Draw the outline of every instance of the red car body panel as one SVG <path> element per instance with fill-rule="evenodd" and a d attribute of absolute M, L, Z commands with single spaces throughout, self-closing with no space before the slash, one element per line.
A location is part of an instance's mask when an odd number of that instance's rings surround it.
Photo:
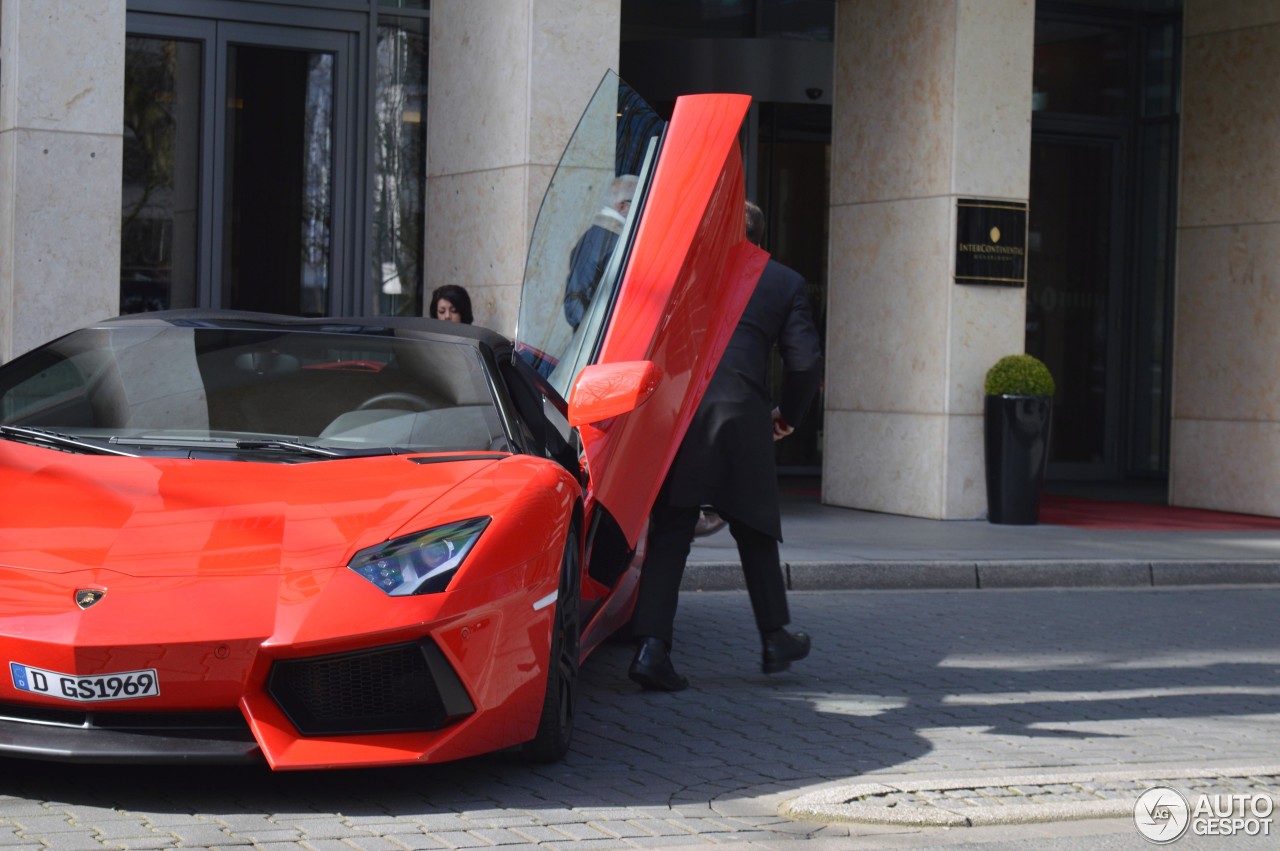
<path fill-rule="evenodd" d="M 4 661 L 80 676 L 155 668 L 162 686 L 156 698 L 114 700 L 94 707 L 101 712 L 243 709 L 269 763 L 276 768 L 310 768 L 458 758 L 527 741 L 536 729 L 552 608 L 535 609 L 536 601 L 554 592 L 577 483 L 560 467 L 543 459 L 494 453 L 490 459 L 419 465 L 402 456 L 351 459 L 338 464 L 259 464 L 75 455 L 7 442 L 0 444 L 0 491 L 10 496 L 0 506 L 0 618 L 7 634 Z M 301 738 L 262 687 L 275 659 L 331 653 L 422 638 L 424 627 L 460 676 L 476 706 L 476 713 L 444 730 L 426 733 Z M 458 591 L 404 598 L 391 608 L 382 592 L 344 567 L 355 551 L 423 525 L 424 506 L 430 506 L 431 525 L 483 515 L 495 518 L 462 570 L 485 570 L 482 579 L 456 582 Z M 9 679 L 0 679 L 0 701 L 66 708 L 66 701 L 17 690 Z M 105 588 L 113 606 L 80 610 L 73 601 L 76 590 Z M 560 504 L 545 500 L 546 493 L 562 493 Z"/>
<path fill-rule="evenodd" d="M 745 95 L 694 95 L 678 99 L 663 147 L 673 153 L 660 160 L 621 285 L 615 314 L 628 320 L 611 323 L 598 362 L 652 361 L 662 369 L 663 379 L 643 404 L 626 416 L 580 429 L 597 501 L 611 511 L 632 546 L 638 546 L 653 501 L 716 365 L 767 261 L 767 255 L 745 239 L 743 170 L 737 135 L 751 99 Z"/>

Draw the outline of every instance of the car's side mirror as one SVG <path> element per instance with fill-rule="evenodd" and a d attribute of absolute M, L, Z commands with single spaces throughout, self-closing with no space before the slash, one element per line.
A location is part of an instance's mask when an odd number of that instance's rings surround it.
<path fill-rule="evenodd" d="M 651 361 L 630 361 L 617 363 L 588 365 L 581 370 L 571 390 L 569 402 L 568 419 L 572 427 L 598 423 L 636 409 L 652 395 L 662 378 L 662 370 Z"/>

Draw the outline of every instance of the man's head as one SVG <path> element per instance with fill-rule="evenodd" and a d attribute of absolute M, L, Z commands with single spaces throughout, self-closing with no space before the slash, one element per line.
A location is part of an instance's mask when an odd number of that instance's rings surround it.
<path fill-rule="evenodd" d="M 745 227 L 747 239 L 757 246 L 761 245 L 764 231 L 764 216 L 760 207 L 749 200 L 745 202 Z"/>
<path fill-rule="evenodd" d="M 625 174 L 615 178 L 610 185 L 606 202 L 608 206 L 625 215 L 634 195 L 638 181 L 637 175 Z"/>

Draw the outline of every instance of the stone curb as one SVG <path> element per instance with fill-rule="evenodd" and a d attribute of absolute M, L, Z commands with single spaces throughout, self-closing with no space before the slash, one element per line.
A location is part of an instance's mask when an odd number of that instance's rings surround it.
<path fill-rule="evenodd" d="M 1146 767 L 1112 771 L 1079 771 L 993 776 L 962 776 L 949 779 L 894 780 L 835 786 L 804 795 L 783 805 L 781 812 L 786 817 L 805 821 L 855 823 L 921 827 L 991 826 L 1088 819 L 1131 817 L 1141 789 L 1159 786 L 1175 786 L 1179 782 L 1228 783 L 1241 780 L 1251 781 L 1256 789 L 1266 780 L 1280 779 L 1280 765 L 1182 769 Z M 1077 787 L 1094 799 L 1056 802 L 1036 799 L 1039 787 Z M 1015 803 L 977 805 L 944 793 L 957 791 L 1006 792 Z M 1275 801 L 1280 799 L 1280 783 L 1272 782 L 1263 790 Z M 1132 784 L 1127 788 L 1105 789 L 1106 785 Z M 1040 798 L 1054 797 L 1053 789 Z M 892 799 L 914 799 L 914 803 Z"/>
<path fill-rule="evenodd" d="M 932 590 L 1060 588 L 1124 588 L 1280 584 L 1280 562 L 1260 561 L 1221 562 L 1073 561 L 1021 561 L 845 562 L 790 562 L 784 564 L 790 590 Z M 680 588 L 687 591 L 713 591 L 746 589 L 738 562 L 689 562 Z"/>

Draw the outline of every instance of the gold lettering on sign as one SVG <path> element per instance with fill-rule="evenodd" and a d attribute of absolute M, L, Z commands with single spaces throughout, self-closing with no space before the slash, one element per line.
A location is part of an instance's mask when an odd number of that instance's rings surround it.
<path fill-rule="evenodd" d="M 1006 246 L 992 245 L 977 243 L 959 243 L 959 251 L 977 254 L 990 254 L 1022 257 L 1024 252 L 1022 248 L 1017 246 Z"/>

